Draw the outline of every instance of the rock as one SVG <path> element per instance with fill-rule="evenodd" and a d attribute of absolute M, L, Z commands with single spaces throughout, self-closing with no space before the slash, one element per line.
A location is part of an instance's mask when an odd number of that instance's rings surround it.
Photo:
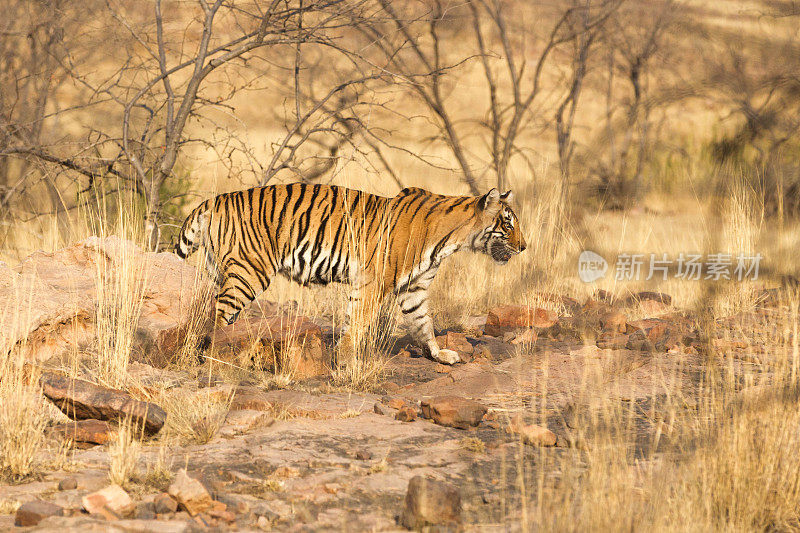
<path fill-rule="evenodd" d="M 269 399 L 267 395 L 262 389 L 255 387 L 236 387 L 230 406 L 231 411 L 249 410 L 264 411 L 270 411 L 273 407 L 273 403 Z"/>
<path fill-rule="evenodd" d="M 422 401 L 422 418 L 431 419 L 437 424 L 461 429 L 465 429 L 479 425 L 487 411 L 487 408 L 471 400 L 456 396 L 440 396 L 432 399 Z"/>
<path fill-rule="evenodd" d="M 52 433 L 63 440 L 69 440 L 75 443 L 87 443 L 99 445 L 103 445 L 109 442 L 113 438 L 114 433 L 111 427 L 107 422 L 93 419 L 79 420 L 72 422 L 57 424 L 50 429 Z"/>
<path fill-rule="evenodd" d="M 270 427 L 274 422 L 274 417 L 269 413 L 263 411 L 253 410 L 237 410 L 233 411 L 229 411 L 225 420 L 225 424 L 219 429 L 219 434 L 223 436 L 239 434 L 249 431 L 255 428 Z"/>
<path fill-rule="evenodd" d="M 208 516 L 230 523 L 236 520 L 235 514 L 227 509 L 227 505 L 219 501 L 215 501 L 212 506 L 207 512 Z"/>
<path fill-rule="evenodd" d="M 604 333 L 607 332 L 613 334 L 623 334 L 626 332 L 627 324 L 627 316 L 622 312 L 615 309 L 609 309 L 601 314 L 599 317 L 600 326 Z"/>
<path fill-rule="evenodd" d="M 629 342 L 629 335 L 621 334 L 616 334 L 612 332 L 605 332 L 596 340 L 596 347 L 603 349 L 609 349 L 616 350 L 625 349 Z"/>
<path fill-rule="evenodd" d="M 142 520 L 153 520 L 157 518 L 153 502 L 142 502 L 137 504 L 134 512 L 134 518 Z"/>
<path fill-rule="evenodd" d="M 34 500 L 23 504 L 17 509 L 14 521 L 14 525 L 20 527 L 28 527 L 38 525 L 40 521 L 51 516 L 64 516 L 64 510 L 61 506 L 48 502 L 40 500 Z"/>
<path fill-rule="evenodd" d="M 398 384 L 391 381 L 386 381 L 379 386 L 379 388 L 383 393 L 390 394 L 395 393 L 401 388 Z"/>
<path fill-rule="evenodd" d="M 298 380 L 327 374 L 331 367 L 331 354 L 323 347 L 321 327 L 308 318 L 300 315 L 281 314 L 255 317 L 242 317 L 233 324 L 216 329 L 212 335 L 212 343 L 219 354 L 237 354 L 248 351 L 256 351 L 262 356 L 258 361 L 265 369 L 272 372 L 280 371 L 289 372 Z"/>
<path fill-rule="evenodd" d="M 117 283 L 121 272 L 132 272 L 136 283 L 140 284 L 143 301 L 135 333 L 133 353 L 152 361 L 169 362 L 175 354 L 175 333 L 188 324 L 197 294 L 196 284 L 185 280 L 195 280 L 195 268 L 172 253 L 147 253 L 132 242 L 112 236 L 104 238 L 91 237 L 76 244 L 53 252 L 35 252 L 14 268 L 0 263 L 0 308 L 5 311 L 0 318 L 0 330 L 7 334 L 7 345 L 16 346 L 29 361 L 44 361 L 95 340 L 97 334 L 95 326 L 98 303 L 98 286 L 102 283 L 112 286 Z M 29 294 L 35 294 L 37 298 L 30 300 Z"/>
<path fill-rule="evenodd" d="M 366 461 L 372 459 L 373 456 L 372 453 L 367 450 L 361 449 L 356 452 L 355 456 L 357 460 Z"/>
<path fill-rule="evenodd" d="M 373 411 L 377 414 L 382 415 L 386 415 L 389 413 L 388 412 L 387 408 L 383 406 L 380 402 L 376 402 L 373 407 Z"/>
<path fill-rule="evenodd" d="M 557 316 L 551 311 L 540 308 L 532 308 L 527 306 L 517 305 L 506 305 L 493 308 L 487 315 L 487 320 L 484 331 L 486 335 L 497 336 L 501 336 L 507 332 L 523 328 L 545 328 L 553 326 L 558 320 Z"/>
<path fill-rule="evenodd" d="M 73 477 L 69 477 L 61 480 L 58 485 L 58 488 L 60 491 L 73 490 L 78 488 L 78 484 L 77 480 Z"/>
<path fill-rule="evenodd" d="M 178 473 L 169 488 L 168 493 L 171 497 L 175 499 L 181 508 L 186 510 L 192 517 L 211 508 L 213 504 L 212 498 L 208 491 L 200 481 L 189 476 L 186 470 L 182 469 Z"/>
<path fill-rule="evenodd" d="M 453 350 L 457 352 L 460 356 L 465 355 L 472 355 L 474 350 L 473 345 L 468 341 L 466 336 L 462 333 L 453 331 L 449 331 L 442 335 L 435 338 L 440 348 Z"/>
<path fill-rule="evenodd" d="M 176 512 L 178 508 L 178 502 L 167 493 L 163 493 L 156 496 L 153 501 L 154 511 L 158 514 L 170 514 Z"/>
<path fill-rule="evenodd" d="M 628 325 L 629 341 L 627 345 L 627 349 L 649 351 L 667 351 L 680 345 L 688 327 L 684 319 L 677 317 L 663 317 L 661 318 L 651 318 L 630 322 Z"/>
<path fill-rule="evenodd" d="M 248 503 L 239 496 L 226 494 L 219 494 L 217 500 L 225 504 L 228 511 L 238 514 L 246 514 L 250 512 L 250 507 Z"/>
<path fill-rule="evenodd" d="M 460 493 L 453 485 L 421 476 L 415 476 L 410 480 L 405 499 L 405 506 L 400 518 L 401 524 L 406 528 L 418 530 L 430 526 L 450 525 L 455 526 L 461 522 L 461 514 L 462 510 Z"/>
<path fill-rule="evenodd" d="M 525 424 L 519 414 L 512 419 L 508 428 L 509 432 L 519 435 L 522 441 L 526 444 L 533 446 L 541 446 L 550 447 L 555 446 L 558 440 L 556 435 L 546 428 L 533 424 Z"/>
<path fill-rule="evenodd" d="M 406 406 L 406 401 L 401 398 L 392 398 L 388 403 L 388 407 L 394 409 L 401 409 Z"/>
<path fill-rule="evenodd" d="M 411 407 L 406 407 L 401 408 L 396 414 L 395 418 L 403 422 L 412 422 L 416 420 L 417 414 L 416 410 Z"/>
<path fill-rule="evenodd" d="M 162 428 L 166 420 L 166 414 L 162 408 L 153 403 L 136 400 L 123 391 L 103 387 L 84 381 L 52 373 L 43 373 L 39 381 L 45 396 L 68 416 L 75 419 L 123 420 L 130 419 L 135 427 L 142 427 L 147 434 L 155 434 Z"/>
<path fill-rule="evenodd" d="M 453 367 L 449 365 L 445 365 L 438 362 L 434 368 L 435 373 L 447 374 L 451 373 L 453 371 Z"/>
<path fill-rule="evenodd" d="M 82 501 L 83 507 L 89 514 L 102 516 L 108 520 L 114 520 L 131 515 L 135 509 L 133 502 L 128 494 L 123 488 L 116 484 L 112 484 L 101 490 L 83 497 Z"/>

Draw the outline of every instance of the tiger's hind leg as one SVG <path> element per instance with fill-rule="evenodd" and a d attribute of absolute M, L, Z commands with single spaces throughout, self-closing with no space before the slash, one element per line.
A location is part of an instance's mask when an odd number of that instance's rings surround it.
<path fill-rule="evenodd" d="M 222 269 L 220 288 L 216 298 L 215 315 L 215 323 L 217 327 L 231 324 L 236 321 L 241 311 L 255 299 L 258 295 L 267 290 L 269 286 L 271 277 L 274 273 L 273 268 L 268 272 L 257 271 L 254 267 L 237 262 Z"/>
<path fill-rule="evenodd" d="M 432 319 L 429 314 L 427 289 L 420 287 L 412 287 L 398 295 L 398 304 L 409 328 L 409 332 L 414 340 L 427 349 L 431 358 L 438 362 L 449 365 L 455 364 L 461 360 L 457 352 L 447 349 L 440 348 L 436 342 Z"/>

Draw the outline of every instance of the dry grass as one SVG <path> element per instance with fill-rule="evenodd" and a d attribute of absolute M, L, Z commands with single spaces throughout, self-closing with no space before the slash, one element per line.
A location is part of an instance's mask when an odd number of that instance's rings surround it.
<path fill-rule="evenodd" d="M 141 445 L 136 436 L 137 432 L 132 426 L 131 422 L 127 421 L 118 428 L 114 439 L 108 447 L 109 465 L 109 478 L 112 483 L 123 487 L 127 485 L 136 472 L 136 464 L 141 452 Z"/>
<path fill-rule="evenodd" d="M 226 393 L 220 393 L 212 389 L 203 389 L 194 393 L 183 391 L 174 392 L 166 391 L 155 400 L 169 413 L 165 427 L 162 431 L 165 435 L 177 437 L 185 442 L 204 444 L 210 441 L 216 434 L 225 421 L 234 393 L 233 389 Z"/>

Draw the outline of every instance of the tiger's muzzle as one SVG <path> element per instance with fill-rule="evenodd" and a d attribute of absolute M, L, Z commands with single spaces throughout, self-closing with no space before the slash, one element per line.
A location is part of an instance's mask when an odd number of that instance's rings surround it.
<path fill-rule="evenodd" d="M 521 242 L 518 248 L 511 246 L 508 242 L 500 240 L 495 240 L 490 243 L 489 254 L 496 263 L 503 265 L 509 261 L 511 257 L 522 252 L 526 247 L 525 243 Z"/>

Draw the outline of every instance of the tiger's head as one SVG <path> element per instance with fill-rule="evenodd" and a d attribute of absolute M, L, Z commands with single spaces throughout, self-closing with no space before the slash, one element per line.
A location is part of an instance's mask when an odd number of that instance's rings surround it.
<path fill-rule="evenodd" d="M 479 198 L 476 205 L 478 220 L 478 229 L 472 234 L 471 247 L 473 251 L 482 252 L 488 255 L 498 264 L 506 264 L 512 256 L 520 253 L 525 250 L 527 245 L 521 230 L 519 220 L 510 205 L 513 200 L 513 193 L 509 191 L 503 194 L 494 188 Z"/>

